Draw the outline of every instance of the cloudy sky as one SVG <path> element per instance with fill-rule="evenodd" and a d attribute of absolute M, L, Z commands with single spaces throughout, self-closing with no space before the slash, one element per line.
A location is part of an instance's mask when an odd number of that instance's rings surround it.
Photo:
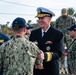
<path fill-rule="evenodd" d="M 26 23 L 28 20 L 32 20 L 33 23 L 35 23 L 37 19 L 36 17 L 35 19 L 36 12 L 36 8 L 39 7 L 45 7 L 51 10 L 55 13 L 56 16 L 52 18 L 52 20 L 56 20 L 57 17 L 61 15 L 61 9 L 64 8 L 74 8 L 76 11 L 76 0 L 0 0 L 0 24 L 7 24 L 5 23 L 10 22 L 10 26 L 12 22 L 16 17 L 22 17 L 26 19 Z"/>

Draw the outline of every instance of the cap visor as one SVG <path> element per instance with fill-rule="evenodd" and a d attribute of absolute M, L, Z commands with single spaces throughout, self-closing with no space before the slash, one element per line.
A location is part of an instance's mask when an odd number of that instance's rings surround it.
<path fill-rule="evenodd" d="M 50 16 L 50 14 L 37 14 L 36 18 L 37 17 L 41 17 Z"/>
<path fill-rule="evenodd" d="M 68 28 L 67 29 L 68 31 L 72 31 L 72 29 Z"/>
<path fill-rule="evenodd" d="M 31 26 L 28 26 L 27 29 L 33 29 L 35 27 Z"/>

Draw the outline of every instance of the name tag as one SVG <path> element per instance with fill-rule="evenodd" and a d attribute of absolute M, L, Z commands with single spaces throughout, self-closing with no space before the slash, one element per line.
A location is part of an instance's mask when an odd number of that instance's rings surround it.
<path fill-rule="evenodd" d="M 0 43 L 3 43 L 4 41 L 5 40 L 0 40 Z"/>

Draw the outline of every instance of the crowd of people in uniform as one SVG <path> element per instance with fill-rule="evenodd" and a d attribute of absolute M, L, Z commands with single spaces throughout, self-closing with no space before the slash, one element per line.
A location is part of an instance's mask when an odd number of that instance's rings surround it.
<path fill-rule="evenodd" d="M 63 57 L 62 57 L 65 51 L 65 47 L 67 47 L 66 49 L 68 53 L 68 69 L 70 74 L 75 75 L 76 73 L 76 55 L 76 28 L 75 19 L 74 19 L 68 15 L 68 12 L 66 8 L 63 8 L 61 11 L 61 16 L 56 19 L 54 27 L 50 25 L 52 20 L 52 16 L 53 18 L 55 15 L 52 11 L 46 8 L 42 7 L 38 7 L 37 10 L 37 15 L 34 17 L 38 18 L 39 28 L 33 30 L 33 27 L 29 26 L 27 28 L 26 21 L 24 18 L 18 17 L 17 18 L 13 20 L 12 25 L 12 30 L 14 33 L 14 35 L 10 38 L 7 36 L 1 33 L 0 34 L 0 75 L 59 75 L 59 63 L 60 57 L 63 61 Z"/>

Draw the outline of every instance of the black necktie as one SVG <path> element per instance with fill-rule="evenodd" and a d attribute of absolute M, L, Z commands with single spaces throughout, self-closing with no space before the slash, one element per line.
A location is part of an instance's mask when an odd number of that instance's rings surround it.
<path fill-rule="evenodd" d="M 43 32 L 43 37 L 46 33 L 47 32 Z"/>
<path fill-rule="evenodd" d="M 45 34 L 47 32 L 43 32 L 45 36 Z"/>

